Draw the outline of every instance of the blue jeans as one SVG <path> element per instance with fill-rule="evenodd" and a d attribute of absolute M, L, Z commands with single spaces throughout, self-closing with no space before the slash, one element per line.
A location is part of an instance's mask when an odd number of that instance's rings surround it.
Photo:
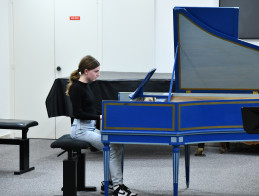
<path fill-rule="evenodd" d="M 98 150 L 103 151 L 103 144 L 101 141 L 101 137 L 100 130 L 96 129 L 95 125 L 97 121 L 93 120 L 86 120 L 74 119 L 74 121 L 71 128 L 71 137 L 74 139 L 88 142 L 89 143 Z M 118 144 L 110 144 L 110 173 L 112 181 L 114 186 L 121 184 L 123 184 L 122 165 L 121 166 L 122 156 L 122 145 Z"/>

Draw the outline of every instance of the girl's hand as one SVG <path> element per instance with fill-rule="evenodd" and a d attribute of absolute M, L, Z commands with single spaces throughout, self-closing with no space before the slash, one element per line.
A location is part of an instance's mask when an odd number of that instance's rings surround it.
<path fill-rule="evenodd" d="M 102 120 L 102 115 L 100 115 L 100 120 Z"/>

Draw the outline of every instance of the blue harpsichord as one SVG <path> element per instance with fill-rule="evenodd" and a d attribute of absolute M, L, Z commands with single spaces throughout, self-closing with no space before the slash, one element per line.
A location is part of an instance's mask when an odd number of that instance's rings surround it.
<path fill-rule="evenodd" d="M 209 8 L 175 7 L 173 11 L 174 21 L 174 27 L 175 59 L 170 88 L 167 95 L 145 95 L 144 90 L 145 85 L 157 69 L 152 69 L 136 90 L 130 95 L 131 101 L 103 101 L 102 140 L 104 144 L 104 162 L 106 190 L 105 194 L 108 195 L 109 161 L 109 143 L 134 144 L 151 144 L 172 145 L 174 196 L 178 196 L 179 145 L 184 145 L 185 152 L 186 183 L 189 188 L 189 144 L 197 143 L 220 142 L 259 141 L 259 134 L 248 134 L 244 131 L 242 122 L 241 107 L 259 107 L 259 78 L 255 70 L 259 70 L 259 47 L 238 39 L 238 8 Z M 158 101 L 152 102 L 134 101 L 140 97 L 151 97 L 156 97 Z M 171 92 L 175 81 L 175 93 Z"/>

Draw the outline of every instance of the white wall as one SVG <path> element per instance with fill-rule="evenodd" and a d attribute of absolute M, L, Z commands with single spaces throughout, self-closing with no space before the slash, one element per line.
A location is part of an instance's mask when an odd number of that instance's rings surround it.
<path fill-rule="evenodd" d="M 107 71 L 130 72 L 146 72 L 154 67 L 154 17 L 154 0 L 108 0 L 102 2 L 103 6 L 102 19 L 103 28 L 102 32 L 103 36 L 103 70 Z"/>
<path fill-rule="evenodd" d="M 28 132 L 28 137 L 33 138 L 54 138 L 55 134 L 55 118 L 48 118 L 45 102 L 47 96 L 55 79 L 55 68 L 54 64 L 55 60 L 54 43 L 54 11 L 53 0 L 13 0 L 13 22 L 14 26 L 13 37 L 14 42 L 13 47 L 14 71 L 13 69 L 14 79 L 11 81 L 14 85 L 14 118 L 38 121 L 39 125 Z M 18 130 L 14 132 L 15 136 L 19 137 L 22 131 Z"/>
<path fill-rule="evenodd" d="M 219 7 L 219 0 L 136 0 L 107 0 L 102 2 L 102 29 L 103 62 L 102 67 L 104 71 L 141 72 L 147 72 L 152 68 L 156 67 L 158 73 L 172 73 L 174 59 L 173 48 L 173 6 L 191 6 L 195 7 L 199 6 L 212 7 Z"/>
<path fill-rule="evenodd" d="M 1 82 L 0 89 L 1 94 L 0 99 L 0 118 L 10 118 L 10 69 L 9 48 L 9 19 L 8 21 L 9 14 L 8 9 L 9 11 L 8 0 L 1 0 L 0 3 L 0 26 L 1 24 L 0 36 L 0 84 Z M 6 135 L 10 132 L 6 130 L 1 130 L 0 132 L 0 136 Z"/>

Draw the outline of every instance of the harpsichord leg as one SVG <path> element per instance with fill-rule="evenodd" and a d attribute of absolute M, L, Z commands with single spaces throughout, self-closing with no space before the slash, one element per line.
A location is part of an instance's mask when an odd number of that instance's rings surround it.
<path fill-rule="evenodd" d="M 189 184 L 190 172 L 190 146 L 188 145 L 186 145 L 184 146 L 185 150 L 185 164 L 186 180 L 186 184 L 187 188 L 189 188 Z"/>
<path fill-rule="evenodd" d="M 173 180 L 174 192 L 174 196 L 177 196 L 178 194 L 178 181 L 179 165 L 179 157 L 180 153 L 179 149 L 179 145 L 174 145 L 173 148 Z"/>
<path fill-rule="evenodd" d="M 104 188 L 105 186 L 104 192 L 105 190 L 105 196 L 108 196 L 109 194 L 109 189 L 108 191 L 109 187 L 108 189 L 109 185 L 109 164 L 110 154 L 110 150 L 109 143 L 105 143 L 103 149 L 104 166 L 104 186 L 105 184 Z"/>

